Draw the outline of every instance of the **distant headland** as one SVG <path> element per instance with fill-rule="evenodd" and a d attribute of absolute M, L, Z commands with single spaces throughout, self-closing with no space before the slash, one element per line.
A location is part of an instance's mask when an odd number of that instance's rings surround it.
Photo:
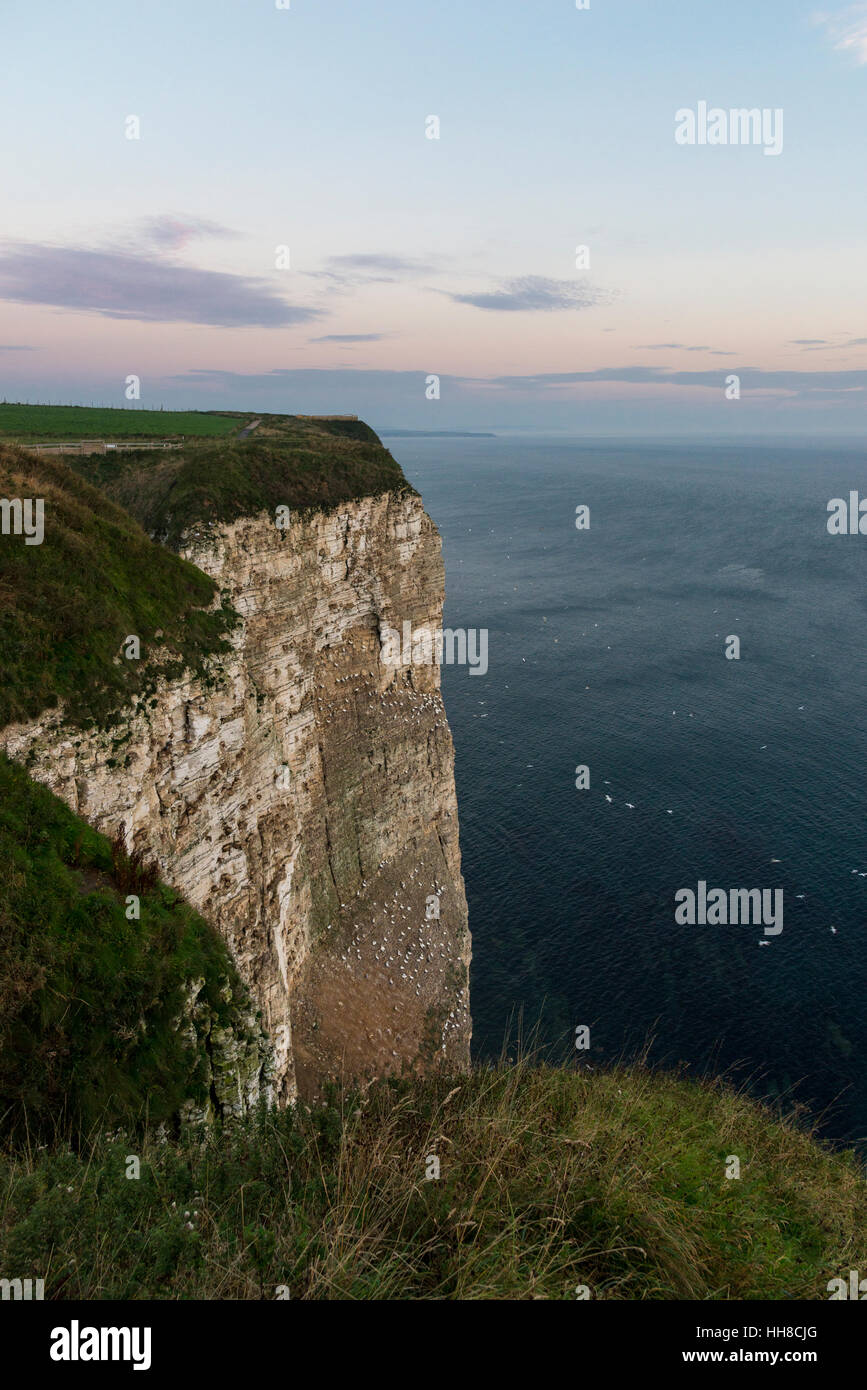
<path fill-rule="evenodd" d="M 492 432 L 447 430 L 421 430 L 404 428 L 378 427 L 377 434 L 381 437 L 422 437 L 445 438 L 493 438 L 498 437 Z"/>

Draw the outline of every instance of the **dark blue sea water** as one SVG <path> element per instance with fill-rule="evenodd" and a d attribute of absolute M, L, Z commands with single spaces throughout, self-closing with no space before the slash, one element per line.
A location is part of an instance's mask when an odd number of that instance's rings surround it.
<path fill-rule="evenodd" d="M 477 1055 L 498 1055 L 517 1009 L 547 1042 L 568 1047 L 576 1025 L 590 1024 L 592 1051 L 574 1055 L 592 1064 L 635 1053 L 651 1038 L 656 1062 L 730 1074 L 766 1097 L 807 1101 L 830 1136 L 849 1141 L 867 1136 L 867 537 L 828 535 L 827 502 L 867 483 L 863 456 L 835 449 L 594 446 L 551 438 L 483 440 L 387 439 L 443 534 L 447 584 L 446 625 L 490 631 L 487 676 L 445 666 L 442 680 L 454 739 L 463 860 L 474 945 L 472 1004 Z M 711 887 L 784 889 L 784 930 L 773 939 L 754 926 L 677 926 L 674 893 L 702 879 Z M 590 530 L 574 528 L 579 503 L 591 507 Z M 741 660 L 724 657 L 728 634 L 741 638 Z M 575 789 L 577 765 L 590 765 L 590 790 Z"/>

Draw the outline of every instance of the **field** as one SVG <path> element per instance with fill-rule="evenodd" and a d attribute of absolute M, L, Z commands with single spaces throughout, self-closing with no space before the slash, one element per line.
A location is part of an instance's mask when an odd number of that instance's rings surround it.
<path fill-rule="evenodd" d="M 220 415 L 191 411 L 173 411 L 71 406 L 60 406 L 1 403 L 0 408 L 0 440 L 19 443 L 30 442 L 71 441 L 79 439 L 132 439 L 186 437 L 222 438 L 233 434 L 246 422 L 247 416 L 241 413 L 235 416 Z"/>

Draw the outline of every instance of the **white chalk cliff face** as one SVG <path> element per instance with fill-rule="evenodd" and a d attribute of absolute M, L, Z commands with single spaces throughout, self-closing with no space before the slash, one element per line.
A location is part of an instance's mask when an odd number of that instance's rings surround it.
<path fill-rule="evenodd" d="M 232 652 L 213 661 L 208 670 L 162 686 L 149 708 L 106 734 L 64 726 L 58 712 L 0 730 L 0 745 L 99 830 L 126 829 L 128 847 L 140 846 L 161 872 L 226 937 L 275 1047 L 275 1098 L 315 1097 L 328 1077 L 362 1078 L 407 1066 L 422 1070 L 440 1059 L 466 1065 L 470 1038 L 467 907 L 461 875 L 452 742 L 441 700 L 437 666 L 387 666 L 380 661 L 379 627 L 440 628 L 444 589 L 439 536 L 417 497 L 386 494 L 297 518 L 282 532 L 267 514 L 187 532 L 180 553 L 215 579 L 243 620 L 232 636 Z"/>

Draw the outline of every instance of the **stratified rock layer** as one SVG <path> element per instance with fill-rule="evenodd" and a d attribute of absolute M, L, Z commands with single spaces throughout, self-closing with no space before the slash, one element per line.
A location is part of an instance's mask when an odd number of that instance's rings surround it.
<path fill-rule="evenodd" d="M 469 1052 L 468 972 L 470 949 L 459 849 L 451 738 L 442 705 L 437 666 L 387 666 L 380 661 L 380 627 L 439 628 L 444 592 L 439 536 L 416 496 L 386 494 L 297 518 L 284 531 L 266 514 L 186 534 L 180 553 L 214 577 L 242 618 L 230 653 L 203 672 L 160 687 L 157 697 L 108 734 L 71 729 L 58 713 L 0 730 L 0 745 L 99 829 L 126 828 L 127 841 L 158 861 L 161 874 L 222 931 L 262 1013 L 275 1050 L 276 1097 L 315 1096 L 330 1076 L 356 1078 L 442 1060 L 466 1064 Z"/>

